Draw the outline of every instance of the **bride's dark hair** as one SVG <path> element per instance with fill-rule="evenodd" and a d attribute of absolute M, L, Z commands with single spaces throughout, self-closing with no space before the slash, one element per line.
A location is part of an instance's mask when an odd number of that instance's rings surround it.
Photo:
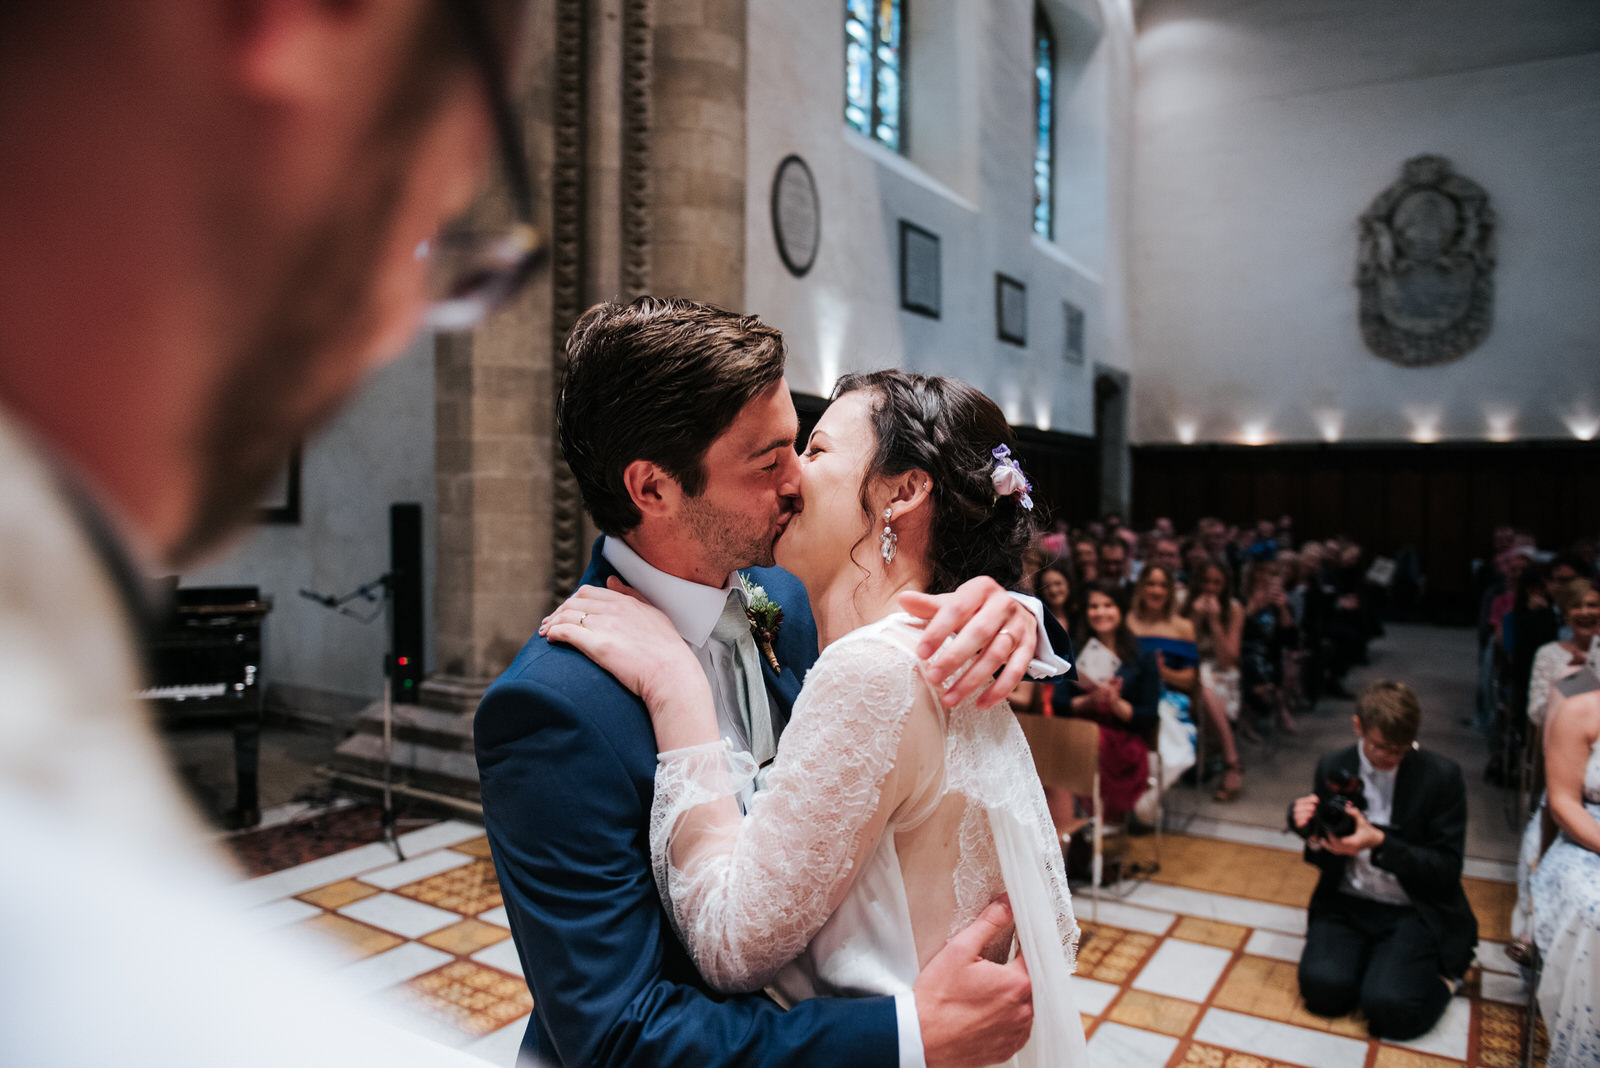
<path fill-rule="evenodd" d="M 1021 575 L 1023 554 L 1039 528 L 1034 512 L 1022 506 L 1017 496 L 997 497 L 993 483 L 996 446 L 1016 447 L 1008 423 L 999 407 L 982 392 L 956 379 L 888 370 L 842 376 L 833 390 L 832 400 L 860 390 L 875 394 L 870 414 L 877 445 L 862 482 L 862 510 L 875 520 L 866 491 L 878 478 L 891 478 L 913 470 L 926 471 L 930 478 L 930 593 L 948 592 L 972 577 L 988 575 L 1007 588 L 1015 585 Z"/>

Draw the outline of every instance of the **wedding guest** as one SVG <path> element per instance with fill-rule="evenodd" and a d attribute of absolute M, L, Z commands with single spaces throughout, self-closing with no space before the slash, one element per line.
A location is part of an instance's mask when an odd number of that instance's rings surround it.
<path fill-rule="evenodd" d="M 1126 543 L 1119 538 L 1113 537 L 1101 542 L 1098 548 L 1098 576 L 1100 580 L 1112 582 L 1119 587 L 1127 587 L 1131 581 L 1128 576 L 1129 552 Z"/>
<path fill-rule="evenodd" d="M 1600 1063 L 1600 1030 L 1595 1026 L 1596 991 L 1600 991 L 1600 690 L 1565 699 L 1547 712 L 1544 744 L 1547 791 L 1546 809 L 1559 832 L 1532 875 L 1533 935 L 1543 961 L 1537 995 L 1539 1007 L 1549 1035 L 1548 1068 L 1589 1068 Z"/>
<path fill-rule="evenodd" d="M 1164 567 L 1172 578 L 1176 606 L 1181 609 L 1188 596 L 1187 580 L 1183 571 L 1183 561 L 1178 540 L 1170 536 L 1159 536 L 1153 542 L 1150 562 Z"/>
<path fill-rule="evenodd" d="M 1208 721 L 1217 737 L 1225 759 L 1223 780 L 1213 797 L 1220 802 L 1231 802 L 1242 792 L 1244 768 L 1237 749 L 1234 726 L 1240 711 L 1240 676 L 1238 665 L 1244 610 L 1232 594 L 1232 580 L 1225 564 L 1207 559 L 1195 573 L 1194 593 L 1181 611 L 1194 627 L 1197 651 L 1200 658 L 1200 694 Z"/>
<path fill-rule="evenodd" d="M 163 1068 L 465 1064 L 475 1059 L 375 1021 L 319 951 L 237 914 L 236 874 L 182 794 L 139 692 L 146 623 L 154 614 L 141 576 L 197 566 L 239 534 L 292 449 L 339 409 L 365 375 L 401 353 L 435 296 L 460 295 L 455 322 L 475 321 L 528 278 L 538 247 L 523 227 L 498 234 L 500 266 L 474 278 L 435 276 L 416 250 L 470 203 L 497 146 L 520 175 L 523 152 L 507 124 L 509 62 L 495 42 L 518 40 L 523 4 L 193 2 L 103 3 L 0 4 L 0 421 L 0 826 L 17 860 L 0 883 L 0 940 L 7 970 L 0 999 L 0 1064 Z"/>
<path fill-rule="evenodd" d="M 1284 705 L 1282 693 L 1284 654 L 1293 625 L 1287 606 L 1280 570 L 1274 561 L 1259 561 L 1251 566 L 1246 577 L 1246 597 L 1240 641 L 1241 690 L 1243 710 L 1239 723 L 1240 733 L 1248 740 L 1258 740 L 1261 726 L 1276 720 L 1281 729 L 1292 733 L 1296 727 L 1292 716 Z"/>
<path fill-rule="evenodd" d="M 1022 593 L 1035 594 L 1036 575 L 1049 561 L 1049 556 L 1039 544 L 1030 544 L 1022 553 L 1022 568 L 1015 588 Z"/>
<path fill-rule="evenodd" d="M 1148 785 L 1149 771 L 1147 736 L 1157 724 L 1162 677 L 1153 651 L 1143 651 L 1125 621 L 1126 590 L 1104 579 L 1088 584 L 1085 614 L 1085 645 L 1079 652 L 1078 679 L 1058 683 L 1057 713 L 1093 720 L 1100 725 L 1099 763 L 1103 803 L 1108 821 L 1119 821 L 1132 810 Z"/>
<path fill-rule="evenodd" d="M 1586 666 L 1591 645 L 1600 631 L 1600 591 L 1588 579 L 1574 578 L 1567 583 L 1563 592 L 1565 597 L 1564 614 L 1570 629 L 1570 637 L 1548 642 L 1538 649 L 1532 666 L 1526 699 L 1527 718 L 1535 725 L 1542 724 L 1550 701 L 1552 684 Z"/>
<path fill-rule="evenodd" d="M 1088 583 L 1096 581 L 1099 576 L 1098 551 L 1098 542 L 1088 538 L 1081 538 L 1073 542 L 1071 552 L 1071 562 L 1079 582 Z"/>
<path fill-rule="evenodd" d="M 1037 595 L 1047 611 L 1060 623 L 1064 631 L 1070 635 L 1074 623 L 1081 611 L 1078 584 L 1072 579 L 1070 562 L 1058 561 L 1040 570 L 1037 582 Z"/>
<path fill-rule="evenodd" d="M 1127 620 L 1128 627 L 1140 641 L 1141 652 L 1154 652 L 1162 684 L 1158 712 L 1164 719 L 1163 732 L 1169 732 L 1172 720 L 1191 730 L 1199 719 L 1191 712 L 1198 685 L 1198 652 L 1195 642 L 1195 627 L 1190 619 L 1177 614 L 1170 571 L 1158 564 L 1149 564 L 1135 584 Z M 1193 744 L 1191 739 L 1187 756 L 1188 766 L 1193 764 Z M 1185 769 L 1181 767 L 1168 774 L 1169 778 Z M 1167 782 L 1159 782 L 1158 789 L 1165 789 Z"/>
<path fill-rule="evenodd" d="M 1501 618 L 1496 643 L 1500 650 L 1500 684 L 1506 700 L 1497 703 L 1490 734 L 1490 758 L 1484 775 L 1489 782 L 1511 784 L 1519 781 L 1528 720 L 1527 702 L 1534 660 L 1538 649 L 1558 639 L 1560 620 L 1548 597 L 1546 568 L 1541 563 L 1531 563 L 1521 572 L 1515 589 L 1512 609 Z"/>

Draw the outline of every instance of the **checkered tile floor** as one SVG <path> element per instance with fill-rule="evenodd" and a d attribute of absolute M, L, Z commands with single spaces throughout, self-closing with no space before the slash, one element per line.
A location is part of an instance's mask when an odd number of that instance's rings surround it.
<path fill-rule="evenodd" d="M 1267 846 L 1169 834 L 1162 842 L 1162 871 L 1147 883 L 1105 894 L 1096 905 L 1084 889 L 1074 899 L 1084 931 L 1076 988 L 1094 1068 L 1517 1068 L 1524 1021 L 1522 984 L 1501 945 L 1514 889 L 1487 879 L 1467 881 L 1486 939 L 1478 951 L 1481 961 L 1434 1031 L 1410 1044 L 1371 1041 L 1359 1017 L 1329 1020 L 1309 1015 L 1299 1001 L 1295 977 L 1313 871 L 1294 853 Z M 401 1007 L 424 1033 L 506 1067 L 512 1066 L 533 1005 L 512 943 L 482 828 L 451 820 L 402 836 L 404 863 L 385 844 L 368 845 L 251 880 L 237 888 L 260 925 L 317 931 L 342 951 L 344 979 L 362 991 Z"/>

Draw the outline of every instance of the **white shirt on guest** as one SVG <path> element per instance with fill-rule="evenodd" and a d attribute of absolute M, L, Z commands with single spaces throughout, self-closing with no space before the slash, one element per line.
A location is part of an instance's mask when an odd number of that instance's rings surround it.
<path fill-rule="evenodd" d="M 1374 865 L 1369 848 L 1358 853 L 1346 866 L 1341 888 L 1343 892 L 1387 904 L 1409 906 L 1412 902 L 1395 875 Z M 1375 768 L 1368 759 L 1363 741 L 1358 743 L 1360 773 L 1367 804 L 1365 816 L 1374 825 L 1387 825 L 1391 820 L 1398 767 L 1385 771 Z"/>

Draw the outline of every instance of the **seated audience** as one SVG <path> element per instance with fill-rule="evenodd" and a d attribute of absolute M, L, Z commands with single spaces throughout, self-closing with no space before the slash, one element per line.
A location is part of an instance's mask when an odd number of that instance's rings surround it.
<path fill-rule="evenodd" d="M 1548 1068 L 1571 1068 L 1600 1064 L 1600 1029 L 1595 1025 L 1596 1000 L 1600 987 L 1600 690 L 1554 702 L 1547 712 L 1544 745 L 1547 787 L 1547 811 L 1559 833 L 1531 876 L 1533 936 L 1544 963 L 1536 997 L 1549 1035 Z"/>
<path fill-rule="evenodd" d="M 1321 758 L 1316 769 L 1313 793 L 1297 799 L 1290 808 L 1291 827 L 1308 839 L 1304 857 L 1322 871 L 1309 907 L 1306 942 L 1299 965 L 1299 984 L 1307 1009 L 1319 1015 L 1340 1016 L 1360 1008 L 1374 1037 L 1404 1042 L 1432 1029 L 1473 959 L 1478 927 L 1461 883 L 1467 811 L 1464 780 L 1457 764 L 1416 746 L 1421 710 L 1414 693 L 1402 683 L 1379 681 L 1362 693 L 1353 722 L 1358 744 Z M 1354 829 L 1336 837 L 1320 820 L 1329 801 L 1340 802 Z M 1360 806 L 1344 799 L 1360 794 Z"/>
<path fill-rule="evenodd" d="M 1080 582 L 1089 583 L 1096 581 L 1099 577 L 1098 558 L 1098 542 L 1087 538 L 1081 538 L 1073 542 L 1071 553 L 1071 564 Z"/>
<path fill-rule="evenodd" d="M 1127 620 L 1129 628 L 1140 641 L 1141 650 L 1154 652 L 1162 684 L 1158 713 L 1188 735 L 1181 764 L 1173 759 L 1173 750 L 1163 748 L 1162 755 L 1169 760 L 1160 789 L 1164 790 L 1177 775 L 1194 765 L 1193 728 L 1197 719 L 1191 710 L 1192 700 L 1198 686 L 1198 654 L 1193 623 L 1176 612 L 1171 573 L 1162 565 L 1150 564 L 1144 568 L 1135 584 Z"/>
<path fill-rule="evenodd" d="M 1070 635 L 1073 628 L 1073 622 L 1080 612 L 1077 584 L 1072 578 L 1070 562 L 1058 561 L 1043 568 L 1036 578 L 1036 592 L 1042 604 Z"/>
<path fill-rule="evenodd" d="M 1512 595 L 1512 608 L 1500 617 L 1495 644 L 1498 650 L 1497 672 L 1503 700 L 1497 702 L 1490 734 L 1490 758 L 1484 776 L 1489 782 L 1508 785 L 1519 782 L 1528 716 L 1526 704 L 1534 659 L 1539 648 L 1557 639 L 1561 623 L 1547 596 L 1547 571 L 1542 564 L 1533 561 L 1522 569 Z"/>
<path fill-rule="evenodd" d="M 1164 567 L 1173 580 L 1173 591 L 1176 607 L 1181 609 L 1188 596 L 1187 579 L 1183 571 L 1183 559 L 1179 542 L 1176 538 L 1169 536 L 1159 536 L 1153 540 L 1149 562 Z"/>
<path fill-rule="evenodd" d="M 1600 629 L 1600 591 L 1588 579 L 1574 578 L 1565 583 L 1563 613 L 1568 625 L 1570 637 L 1547 642 L 1538 648 L 1532 666 L 1526 696 L 1527 717 L 1534 725 L 1542 725 L 1549 702 L 1553 683 L 1572 674 L 1586 666 L 1591 645 Z"/>
<path fill-rule="evenodd" d="M 1099 759 L 1102 797 L 1107 821 L 1118 821 L 1132 810 L 1149 783 L 1148 735 L 1157 726 L 1161 679 L 1154 652 L 1143 651 L 1125 621 L 1125 591 L 1104 579 L 1087 586 L 1084 641 L 1078 649 L 1077 679 L 1058 683 L 1053 701 L 1054 714 L 1091 719 L 1100 725 Z"/>

